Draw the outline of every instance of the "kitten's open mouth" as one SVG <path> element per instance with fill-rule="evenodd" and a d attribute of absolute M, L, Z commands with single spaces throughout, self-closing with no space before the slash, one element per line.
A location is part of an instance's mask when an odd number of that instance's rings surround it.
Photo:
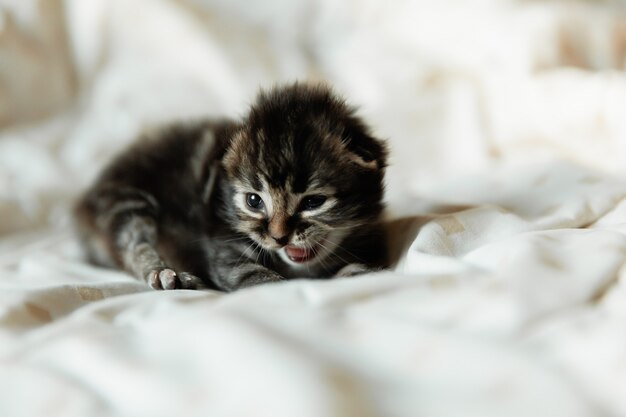
<path fill-rule="evenodd" d="M 315 250 L 310 248 L 305 248 L 289 245 L 284 248 L 286 254 L 289 259 L 294 262 L 299 263 L 303 263 L 308 261 L 314 258 L 316 254 Z"/>

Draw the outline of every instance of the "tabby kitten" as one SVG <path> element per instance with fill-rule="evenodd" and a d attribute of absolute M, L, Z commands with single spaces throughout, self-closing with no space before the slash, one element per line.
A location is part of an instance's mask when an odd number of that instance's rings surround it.
<path fill-rule="evenodd" d="M 326 87 L 295 84 L 261 92 L 245 118 L 241 122 L 216 121 L 176 124 L 144 136 L 112 162 L 76 206 L 76 224 L 90 258 L 95 263 L 124 269 L 158 289 L 206 287 L 230 291 L 247 286 L 290 278 L 346 276 L 383 268 L 386 261 L 384 234 L 380 222 L 387 151 L 384 143 L 373 137 L 354 111 Z"/>

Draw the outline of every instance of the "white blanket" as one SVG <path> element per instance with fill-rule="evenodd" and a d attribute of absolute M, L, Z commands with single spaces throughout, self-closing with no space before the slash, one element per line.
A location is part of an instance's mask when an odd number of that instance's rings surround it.
<path fill-rule="evenodd" d="M 625 44 L 626 15 L 610 3 L 495 1 L 468 2 L 446 1 L 316 0 L 249 2 L 242 0 L 0 0 L 0 337 L 0 416 L 270 416 L 274 417 L 371 416 L 477 416 L 589 417 L 626 415 L 626 180 L 626 107 Z M 327 80 L 356 104 L 379 136 L 388 138 L 393 156 L 388 178 L 389 224 L 394 265 L 389 271 L 349 279 L 292 281 L 229 293 L 186 291 L 156 292 L 122 272 L 99 269 L 84 263 L 70 227 L 69 206 L 107 160 L 147 125 L 182 118 L 242 114 L 259 87 L 296 79 Z"/>

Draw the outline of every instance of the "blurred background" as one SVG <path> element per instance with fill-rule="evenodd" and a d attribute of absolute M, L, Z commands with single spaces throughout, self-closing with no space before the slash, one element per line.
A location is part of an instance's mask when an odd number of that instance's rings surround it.
<path fill-rule="evenodd" d="M 88 183 L 107 160 L 146 126 L 195 117 L 237 117 L 245 112 L 259 88 L 296 80 L 327 81 L 356 105 L 376 133 L 390 141 L 392 158 L 388 179 L 390 201 L 400 201 L 406 196 L 426 196 L 443 182 L 505 164 L 560 158 L 619 176 L 626 172 L 626 2 L 619 0 L 411 0 L 269 0 L 256 2 L 237 0 L 0 0 L 0 234 L 63 222 L 69 202 Z"/>

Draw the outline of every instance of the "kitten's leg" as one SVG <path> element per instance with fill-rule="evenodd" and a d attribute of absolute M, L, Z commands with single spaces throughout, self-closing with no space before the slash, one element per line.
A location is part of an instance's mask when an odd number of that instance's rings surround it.
<path fill-rule="evenodd" d="M 154 246 L 154 243 L 132 241 L 126 246 L 122 247 L 122 253 L 125 268 L 131 272 L 137 277 L 144 280 L 154 289 L 198 289 L 203 287 L 202 282 L 199 278 L 186 272 L 176 272 L 168 267 L 159 256 Z M 132 225 L 128 225 L 129 229 L 138 226 Z"/>
<path fill-rule="evenodd" d="M 127 187 L 111 187 L 98 188 L 87 195 L 77 208 L 77 215 L 83 236 L 87 236 L 87 240 L 102 240 L 110 258 L 117 264 L 140 279 L 145 280 L 153 289 L 198 288 L 201 279 L 189 274 L 176 272 L 168 267 L 158 254 L 156 247 L 158 234 L 156 216 L 158 205 L 155 199 L 149 194 L 138 189 Z M 95 256 L 102 258 L 102 253 Z"/>
<path fill-rule="evenodd" d="M 282 281 L 284 278 L 276 272 L 257 264 L 250 263 L 231 268 L 223 267 L 218 269 L 224 271 L 218 275 L 219 278 L 217 283 L 222 290 L 227 291 L 234 291 L 238 289 L 254 286 L 262 284 Z"/>
<path fill-rule="evenodd" d="M 216 244 L 211 248 L 214 261 L 210 266 L 213 279 L 220 289 L 227 291 L 233 291 L 238 289 L 266 283 L 277 282 L 284 280 L 281 275 L 257 262 L 259 254 L 250 250 L 249 245 L 245 250 L 235 245 L 224 245 Z"/>
<path fill-rule="evenodd" d="M 262 284 L 282 281 L 284 278 L 279 274 L 261 265 L 251 263 L 241 265 L 230 270 L 230 272 L 226 279 L 229 290 L 233 290 Z"/>

